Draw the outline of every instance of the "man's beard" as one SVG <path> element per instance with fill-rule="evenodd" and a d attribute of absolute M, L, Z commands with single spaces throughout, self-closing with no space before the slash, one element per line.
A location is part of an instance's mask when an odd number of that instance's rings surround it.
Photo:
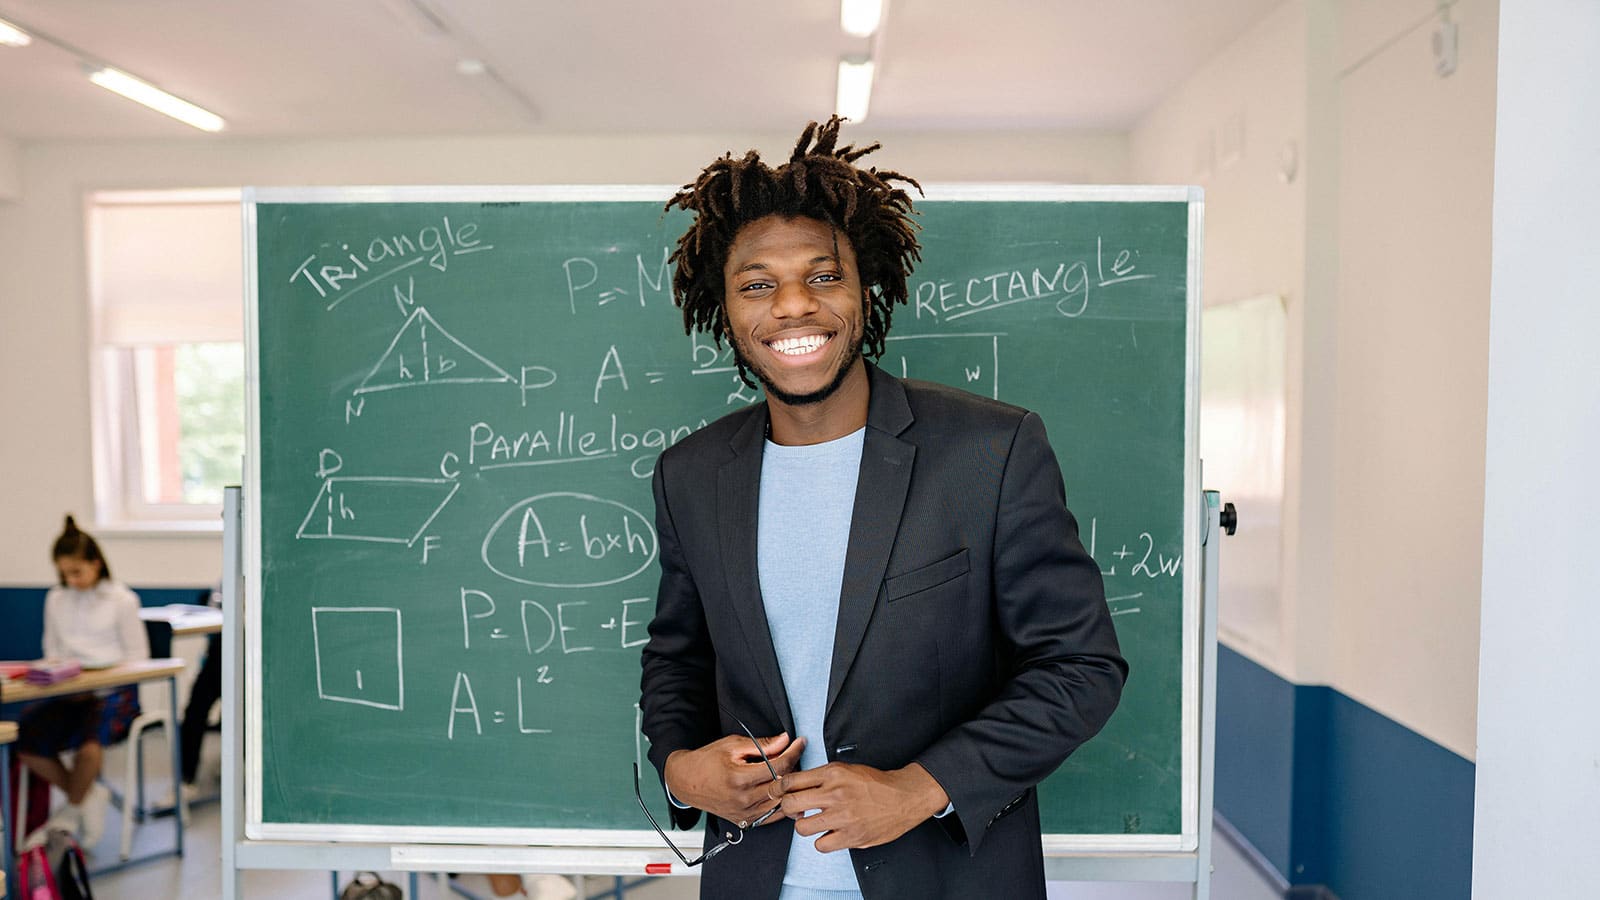
<path fill-rule="evenodd" d="M 789 406 L 803 406 L 818 403 L 833 395 L 848 376 L 856 361 L 861 358 L 864 335 L 859 330 L 831 380 L 823 388 L 804 394 L 796 394 L 785 391 L 778 387 L 768 375 L 745 354 L 741 340 L 728 335 L 736 359 L 745 370 L 754 374 L 764 387 L 769 396 Z"/>

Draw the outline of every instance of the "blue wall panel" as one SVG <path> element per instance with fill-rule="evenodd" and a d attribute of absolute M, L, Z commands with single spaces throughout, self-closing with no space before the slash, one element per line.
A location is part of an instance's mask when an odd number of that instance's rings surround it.
<path fill-rule="evenodd" d="M 32 660 L 42 656 L 43 606 L 48 587 L 0 587 L 0 660 Z M 207 587 L 185 587 L 181 588 L 134 588 L 143 606 L 161 606 L 173 603 L 206 603 L 211 589 Z"/>
<path fill-rule="evenodd" d="M 1216 734 L 1215 806 L 1282 875 L 1288 876 L 1291 856 L 1290 845 L 1294 766 L 1295 687 L 1242 655 L 1222 646 L 1218 653 L 1218 672 Z"/>
<path fill-rule="evenodd" d="M 1292 885 L 1325 885 L 1343 900 L 1455 900 L 1469 897 L 1475 767 L 1469 761 L 1327 686 L 1292 684 L 1223 645 L 1218 654 L 1216 807 Z"/>
<path fill-rule="evenodd" d="M 1334 690 L 1315 687 L 1328 695 L 1328 737 L 1325 756 L 1325 780 L 1328 802 L 1326 821 L 1326 883 L 1343 900 L 1385 900 L 1402 897 L 1417 900 L 1463 900 L 1471 895 L 1472 832 L 1475 766 L 1469 761 Z"/>

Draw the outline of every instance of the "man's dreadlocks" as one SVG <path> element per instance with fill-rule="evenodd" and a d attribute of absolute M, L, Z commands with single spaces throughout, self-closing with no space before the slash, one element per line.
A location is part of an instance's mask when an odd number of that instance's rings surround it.
<path fill-rule="evenodd" d="M 842 119 L 834 115 L 824 124 L 810 123 L 803 131 L 788 162 L 775 169 L 765 164 L 754 149 L 737 160 L 730 153 L 714 161 L 666 204 L 666 211 L 676 207 L 695 213 L 695 221 L 680 238 L 670 260 L 676 267 L 673 282 L 674 302 L 682 309 L 686 333 L 701 330 L 720 345 L 725 335 L 723 268 L 735 237 L 743 226 L 769 215 L 813 218 L 845 234 L 855 252 L 861 283 L 865 287 L 863 353 L 872 359 L 882 355 L 894 305 L 907 301 L 907 279 L 920 254 L 910 194 L 890 183 L 900 181 L 922 191 L 917 181 L 896 172 L 857 168 L 854 161 L 880 148 L 878 142 L 859 149 L 850 144 L 836 149 Z M 741 362 L 740 376 L 750 383 Z"/>

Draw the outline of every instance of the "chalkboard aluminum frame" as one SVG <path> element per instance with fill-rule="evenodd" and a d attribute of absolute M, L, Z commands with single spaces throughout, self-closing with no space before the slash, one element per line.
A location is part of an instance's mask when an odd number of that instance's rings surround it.
<path fill-rule="evenodd" d="M 356 187 L 248 188 L 243 192 L 247 416 L 243 508 L 243 561 L 245 596 L 244 837 L 250 841 L 315 841 L 585 848 L 659 848 L 659 836 L 649 830 L 326 825 L 263 822 L 262 817 L 261 629 L 260 412 L 256 203 L 541 202 L 618 202 L 663 201 L 677 186 L 572 186 Z M 1043 843 L 1046 855 L 1085 854 L 1194 853 L 1200 845 L 1201 743 L 1202 708 L 1200 704 L 1203 504 L 1198 453 L 1198 420 L 1203 198 L 1201 188 L 1160 186 L 1065 186 L 1041 184 L 931 185 L 925 190 L 928 201 L 1107 202 L 1180 202 L 1188 205 L 1184 451 L 1184 571 L 1182 588 L 1181 833 L 1174 835 L 1120 835 L 1044 834 Z M 699 831 L 673 835 L 680 847 L 692 853 L 702 840 Z"/>

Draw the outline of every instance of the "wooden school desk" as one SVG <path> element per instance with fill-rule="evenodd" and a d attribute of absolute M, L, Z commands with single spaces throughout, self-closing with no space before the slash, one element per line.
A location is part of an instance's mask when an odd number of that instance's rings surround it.
<path fill-rule="evenodd" d="M 162 658 L 122 664 L 102 669 L 88 670 L 77 676 L 51 685 L 31 685 L 20 679 L 9 680 L 4 685 L 3 698 L 6 705 L 26 703 L 43 699 L 118 687 L 162 679 L 168 680 L 169 701 L 175 710 L 177 706 L 177 691 L 176 676 L 184 670 L 185 664 L 182 659 Z M 131 865 L 170 855 L 182 856 L 184 835 L 183 816 L 174 816 L 175 839 L 173 848 L 120 862 L 114 865 L 96 869 L 95 874 L 118 870 Z M 181 749 L 175 734 L 170 739 L 173 772 L 176 780 L 181 770 Z M 125 785 L 123 802 L 132 802 Z M 8 826 L 7 847 L 11 847 L 12 835 Z M 10 817 L 10 807 L 7 803 L 6 815 Z"/>
<path fill-rule="evenodd" d="M 187 604 L 173 604 L 162 607 L 145 607 L 140 610 L 141 621 L 165 621 L 171 626 L 173 638 L 193 635 L 201 635 L 219 633 L 223 626 L 222 610 Z"/>

